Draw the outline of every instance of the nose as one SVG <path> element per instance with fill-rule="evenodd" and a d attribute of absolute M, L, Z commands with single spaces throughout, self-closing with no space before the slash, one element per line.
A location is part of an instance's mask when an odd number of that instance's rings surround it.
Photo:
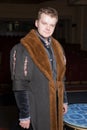
<path fill-rule="evenodd" d="M 48 30 L 50 30 L 50 26 L 48 24 L 46 28 Z"/>

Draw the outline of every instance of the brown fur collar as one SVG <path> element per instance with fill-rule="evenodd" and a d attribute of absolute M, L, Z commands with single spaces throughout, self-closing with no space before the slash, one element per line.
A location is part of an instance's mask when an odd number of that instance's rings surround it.
<path fill-rule="evenodd" d="M 57 81 L 55 86 L 52 76 L 52 73 L 49 60 L 46 52 L 45 49 L 41 43 L 40 39 L 37 36 L 35 30 L 31 30 L 31 32 L 27 34 L 24 38 L 21 39 L 21 43 L 25 46 L 34 62 L 38 67 L 42 73 L 46 76 L 46 79 L 47 77 L 49 81 L 50 101 L 50 130 L 63 130 L 63 121 L 62 116 L 63 112 L 62 114 L 63 96 L 63 82 L 62 82 L 65 72 L 65 67 L 64 56 L 62 48 L 60 44 L 53 38 L 52 39 L 52 45 L 57 64 Z M 59 103 L 58 112 L 58 123 L 57 121 L 56 104 L 56 87 L 58 90 L 58 105 Z"/>
<path fill-rule="evenodd" d="M 31 32 L 26 35 L 22 40 L 21 38 L 21 43 L 26 47 L 35 63 L 39 68 L 45 75 L 49 80 L 52 80 L 52 73 L 48 57 L 46 52 L 45 49 L 41 43 L 40 39 L 36 36 L 36 33 L 33 29 Z M 64 63 L 63 56 L 62 58 L 63 52 L 61 51 L 61 47 L 60 45 L 57 41 L 52 38 L 53 47 L 54 49 L 54 53 L 56 53 L 55 56 L 57 56 L 58 64 L 58 69 L 59 67 L 58 72 L 58 80 L 61 80 L 62 76 L 61 73 L 62 75 L 61 71 L 62 71 L 62 67 L 64 67 Z M 61 66 L 61 70 L 60 69 Z"/>

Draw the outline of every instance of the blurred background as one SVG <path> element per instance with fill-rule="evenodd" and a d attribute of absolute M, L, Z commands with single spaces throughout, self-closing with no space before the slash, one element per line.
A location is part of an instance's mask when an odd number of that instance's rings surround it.
<path fill-rule="evenodd" d="M 87 16 L 86 18 L 87 10 L 87 0 L 32 0 L 0 0 L 0 125 L 1 129 L 9 129 L 16 120 L 18 115 L 18 111 L 16 105 L 14 97 L 12 90 L 12 85 L 10 73 L 10 63 L 9 65 L 10 52 L 11 48 L 16 44 L 20 42 L 20 38 L 30 31 L 30 29 L 34 28 L 34 22 L 36 18 L 38 9 L 42 7 L 49 6 L 53 7 L 54 8 L 58 11 L 59 15 L 59 20 L 54 33 L 53 36 L 60 42 L 63 47 L 64 48 L 67 60 L 67 64 L 66 77 L 65 84 L 68 97 L 69 104 L 72 103 L 82 103 L 86 102 L 87 104 Z"/>

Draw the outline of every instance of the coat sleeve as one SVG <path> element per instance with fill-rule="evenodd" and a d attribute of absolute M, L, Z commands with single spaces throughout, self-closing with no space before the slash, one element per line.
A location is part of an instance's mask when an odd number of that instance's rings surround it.
<path fill-rule="evenodd" d="M 67 95 L 65 83 L 65 78 L 64 80 L 64 98 L 63 102 L 68 104 L 68 100 Z"/>
<path fill-rule="evenodd" d="M 15 46 L 14 46 L 11 51 L 10 56 L 10 63 L 11 77 L 13 85 L 13 90 L 15 97 L 17 105 L 19 109 L 19 118 L 22 119 L 28 118 L 30 116 L 29 109 L 30 109 L 29 102 L 29 98 L 28 93 L 29 95 L 28 91 L 29 91 L 28 87 L 29 89 L 29 84 L 31 81 L 32 75 L 32 71 L 33 67 L 32 60 L 30 58 L 28 53 L 24 47 L 20 44 L 19 44 Z"/>
<path fill-rule="evenodd" d="M 66 90 L 65 92 L 64 90 L 64 103 L 68 103 L 67 94 Z"/>
<path fill-rule="evenodd" d="M 16 100 L 17 106 L 19 110 L 19 120 L 22 119 L 26 119 L 30 118 L 30 107 L 29 102 L 28 91 L 27 91 L 21 90 L 23 91 L 14 91 L 15 98 Z"/>
<path fill-rule="evenodd" d="M 24 45 L 18 44 L 12 48 L 10 55 L 10 66 L 11 74 L 11 78 L 13 82 L 13 90 L 27 90 L 29 86 L 30 80 L 31 82 L 32 76 L 33 64 L 32 60 L 29 56 L 29 55 L 27 51 L 23 46 Z"/>
<path fill-rule="evenodd" d="M 63 101 L 64 103 L 68 103 L 67 94 L 65 86 L 65 76 L 64 78 L 64 82 L 63 80 L 64 84 L 64 96 L 62 97 L 64 97 Z"/>

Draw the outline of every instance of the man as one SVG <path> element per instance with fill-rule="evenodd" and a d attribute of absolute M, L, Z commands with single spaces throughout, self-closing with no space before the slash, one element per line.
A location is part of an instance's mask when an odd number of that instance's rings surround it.
<path fill-rule="evenodd" d="M 13 89 L 18 108 L 19 108 L 19 124 L 22 128 L 26 128 L 26 129 L 30 128 L 31 123 L 32 125 L 33 130 L 62 130 L 63 128 L 63 114 L 67 112 L 67 99 L 66 94 L 64 88 L 64 78 L 66 66 L 66 62 L 62 47 L 61 46 L 59 42 L 55 40 L 52 36 L 53 33 L 58 20 L 58 15 L 56 10 L 52 8 L 48 7 L 46 8 L 41 8 L 38 13 L 38 17 L 36 21 L 35 20 L 35 25 L 37 29 L 32 29 L 25 37 L 21 39 L 19 44 L 18 44 L 12 49 L 10 58 L 11 60 L 10 62 L 12 79 L 13 83 Z"/>

